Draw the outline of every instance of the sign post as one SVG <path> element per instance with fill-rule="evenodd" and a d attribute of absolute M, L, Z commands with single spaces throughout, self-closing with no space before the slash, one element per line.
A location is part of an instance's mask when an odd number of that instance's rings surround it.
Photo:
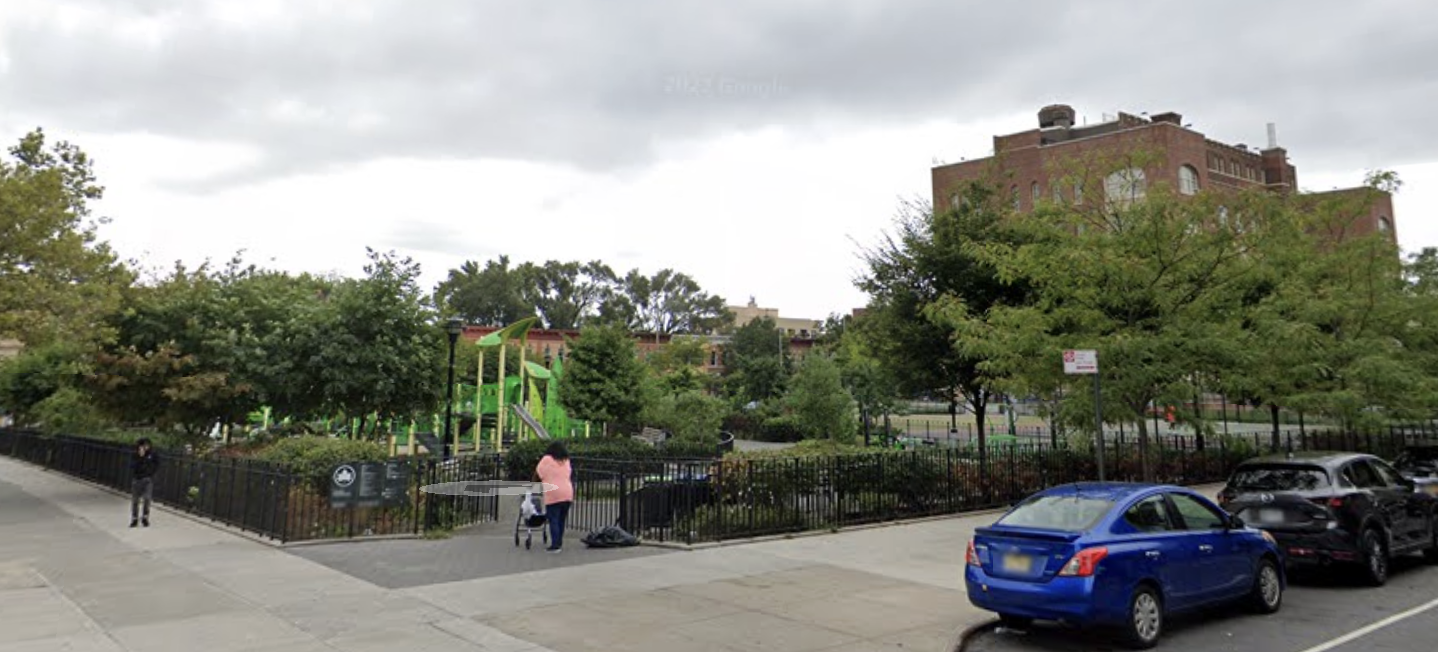
<path fill-rule="evenodd" d="M 1104 449 L 1105 447 L 1101 406 L 1101 390 L 1097 354 L 1096 350 L 1064 350 L 1063 355 L 1065 374 L 1074 375 L 1093 375 L 1096 426 L 1095 447 L 1099 481 L 1103 482 L 1105 478 Z"/>

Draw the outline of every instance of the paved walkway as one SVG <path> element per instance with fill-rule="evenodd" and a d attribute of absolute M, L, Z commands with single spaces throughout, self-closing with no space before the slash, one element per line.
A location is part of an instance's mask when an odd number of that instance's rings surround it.
<path fill-rule="evenodd" d="M 587 650 L 848 651 L 865 650 L 947 652 L 959 629 L 990 617 L 968 605 L 961 586 L 962 551 L 973 528 L 992 519 L 987 515 L 692 551 L 596 551 L 573 545 L 559 556 L 514 551 L 512 541 L 460 536 L 444 541 L 349 542 L 316 547 L 279 548 L 157 508 L 151 528 L 128 529 L 127 498 L 6 458 L 0 458 L 0 652 L 68 650 L 79 652 L 147 651 L 264 652 L 346 651 L 575 652 Z M 467 541 L 501 555 L 526 555 L 523 568 L 507 562 L 502 573 L 464 571 L 434 577 L 398 566 L 446 562 L 437 553 L 453 554 Z M 344 555 L 358 559 L 403 558 L 384 582 L 367 581 L 354 563 L 345 571 Z M 328 556 L 323 564 L 306 557 Z"/>

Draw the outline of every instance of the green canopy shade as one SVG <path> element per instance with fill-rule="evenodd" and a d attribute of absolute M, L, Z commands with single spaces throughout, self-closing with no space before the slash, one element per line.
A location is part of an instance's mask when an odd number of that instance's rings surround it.
<path fill-rule="evenodd" d="M 526 361 L 525 365 L 531 377 L 541 379 L 547 380 L 551 378 L 551 372 L 543 367 L 543 366 L 532 361 Z"/>

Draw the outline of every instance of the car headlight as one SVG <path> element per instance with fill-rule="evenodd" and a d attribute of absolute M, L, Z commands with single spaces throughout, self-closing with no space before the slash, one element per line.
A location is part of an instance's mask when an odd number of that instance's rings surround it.
<path fill-rule="evenodd" d="M 1277 545 L 1276 539 L 1266 530 L 1258 530 L 1263 539 L 1271 544 Z"/>

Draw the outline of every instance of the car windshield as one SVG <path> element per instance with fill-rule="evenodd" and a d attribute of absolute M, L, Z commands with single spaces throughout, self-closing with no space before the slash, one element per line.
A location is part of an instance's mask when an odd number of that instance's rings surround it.
<path fill-rule="evenodd" d="M 998 521 L 997 525 L 1049 529 L 1063 531 L 1083 531 L 1089 529 L 1112 508 L 1113 502 L 1105 499 L 1072 495 L 1046 495 L 1029 499 Z"/>
<path fill-rule="evenodd" d="M 1330 486 L 1330 479 L 1323 468 L 1306 466 L 1251 466 L 1238 469 L 1234 474 L 1229 483 L 1232 488 L 1243 490 L 1272 491 L 1310 491 Z"/>

